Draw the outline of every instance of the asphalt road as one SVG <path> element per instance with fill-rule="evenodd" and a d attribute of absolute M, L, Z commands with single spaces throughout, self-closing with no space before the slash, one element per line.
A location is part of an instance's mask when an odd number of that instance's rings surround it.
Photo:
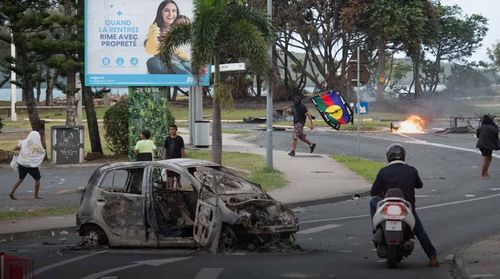
<path fill-rule="evenodd" d="M 91 174 L 96 168 L 95 166 L 87 167 L 50 167 L 42 166 L 40 170 L 42 177 L 41 179 L 40 196 L 44 199 L 40 200 L 33 200 L 34 192 L 34 180 L 28 175 L 17 190 L 15 195 L 20 200 L 14 201 L 10 200 L 8 195 L 17 179 L 17 173 L 9 167 L 0 167 L 0 211 L 36 210 L 42 208 L 54 207 L 73 206 L 78 204 L 81 196 L 80 190 L 84 189 Z"/>
<path fill-rule="evenodd" d="M 447 264 L 445 258 L 472 242 L 500 232 L 500 219 L 497 212 L 500 199 L 500 187 L 496 181 L 500 167 L 499 158 L 494 158 L 490 172 L 493 177 L 485 180 L 479 178 L 481 156 L 474 148 L 475 140 L 471 135 L 437 134 L 431 133 L 408 136 L 379 133 L 361 135 L 361 157 L 383 161 L 386 146 L 395 141 L 403 142 L 407 149 L 408 163 L 417 167 L 424 182 L 424 188 L 417 191 L 417 208 L 425 228 L 438 251 L 441 268 L 427 268 L 427 260 L 419 244 L 411 256 L 402 263 L 399 269 L 388 270 L 384 262 L 376 256 L 371 243 L 371 228 L 368 216 L 368 198 L 294 209 L 301 223 L 301 230 L 297 235 L 297 242 L 305 251 L 274 253 L 259 253 L 243 252 L 216 256 L 193 250 L 127 250 L 115 249 L 100 251 L 81 251 L 69 249 L 78 242 L 75 234 L 43 240 L 29 240 L 0 243 L 0 250 L 35 258 L 36 278 L 265 278 L 388 278 L 451 278 L 451 265 Z M 318 144 L 317 153 L 357 155 L 357 134 L 317 132 L 309 132 L 310 138 Z M 289 150 L 290 132 L 274 132 L 275 149 Z M 266 140 L 261 136 L 254 141 L 261 144 Z M 306 152 L 306 145 L 300 145 L 301 150 Z"/>

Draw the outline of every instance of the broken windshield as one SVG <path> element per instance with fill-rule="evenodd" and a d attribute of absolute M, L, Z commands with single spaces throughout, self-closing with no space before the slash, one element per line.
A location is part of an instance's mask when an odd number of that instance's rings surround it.
<path fill-rule="evenodd" d="M 240 177 L 235 175 L 229 170 L 225 168 L 217 167 L 197 167 L 195 168 L 190 168 L 189 171 L 198 181 L 206 186 L 210 187 L 212 189 L 213 185 L 217 183 L 220 187 L 221 194 L 249 193 L 262 192 L 262 190 L 257 185 L 250 182 Z"/>

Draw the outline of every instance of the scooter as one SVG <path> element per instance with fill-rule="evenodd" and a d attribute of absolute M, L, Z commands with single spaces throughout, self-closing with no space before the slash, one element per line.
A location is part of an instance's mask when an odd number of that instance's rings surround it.
<path fill-rule="evenodd" d="M 405 200 L 402 191 L 396 188 L 391 188 L 386 193 L 383 200 L 377 203 L 377 209 L 372 219 L 373 226 L 374 230 L 373 241 L 375 245 L 378 256 L 387 259 L 387 266 L 390 268 L 396 268 L 399 262 L 405 257 L 409 256 L 413 250 L 415 241 L 413 230 L 415 223 L 415 219 L 412 213 L 412 208 L 411 203 Z"/>

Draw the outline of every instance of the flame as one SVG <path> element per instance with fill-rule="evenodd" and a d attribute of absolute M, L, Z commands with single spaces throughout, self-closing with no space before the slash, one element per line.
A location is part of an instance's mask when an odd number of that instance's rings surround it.
<path fill-rule="evenodd" d="M 399 123 L 399 128 L 395 131 L 398 133 L 424 133 L 424 131 L 423 127 L 425 126 L 425 122 L 422 118 L 417 115 L 411 115 L 411 116 L 406 119 L 406 120 Z"/>

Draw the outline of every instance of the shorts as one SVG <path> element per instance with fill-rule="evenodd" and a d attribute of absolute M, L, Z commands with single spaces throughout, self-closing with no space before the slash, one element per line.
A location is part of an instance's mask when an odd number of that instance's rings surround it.
<path fill-rule="evenodd" d="M 26 167 L 19 164 L 18 166 L 19 172 L 19 179 L 23 180 L 27 175 L 28 174 L 29 174 L 34 178 L 32 179 L 39 180 L 41 177 L 40 172 L 37 166 L 36 168 L 30 167 Z"/>
<path fill-rule="evenodd" d="M 303 141 L 306 139 L 306 136 L 304 132 L 304 124 L 297 122 L 298 123 L 294 123 L 293 135 L 293 139 L 295 140 L 299 139 Z"/>
<path fill-rule="evenodd" d="M 492 149 L 479 148 L 481 152 L 482 156 L 491 157 L 492 155 Z"/>

